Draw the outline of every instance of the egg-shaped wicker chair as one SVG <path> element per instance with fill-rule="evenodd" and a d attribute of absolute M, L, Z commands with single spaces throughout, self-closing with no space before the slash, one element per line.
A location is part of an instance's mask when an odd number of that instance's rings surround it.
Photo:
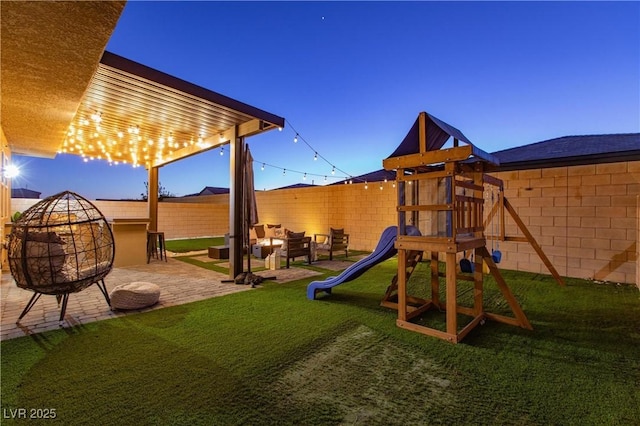
<path fill-rule="evenodd" d="M 43 294 L 56 296 L 59 304 L 62 300 L 60 322 L 64 317 L 69 294 L 81 291 L 96 283 L 110 306 L 110 301 L 103 278 L 112 270 L 115 249 L 113 234 L 105 218 L 95 205 L 76 193 L 65 191 L 42 200 L 24 212 L 18 221 L 14 222 L 8 241 L 8 259 L 11 272 L 17 286 L 35 292 L 17 321 L 24 317 Z"/>

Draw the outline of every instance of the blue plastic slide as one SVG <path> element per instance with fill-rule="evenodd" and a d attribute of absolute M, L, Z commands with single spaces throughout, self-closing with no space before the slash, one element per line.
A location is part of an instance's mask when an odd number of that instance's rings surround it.
<path fill-rule="evenodd" d="M 307 298 L 314 301 L 317 291 L 321 290 L 330 293 L 332 288 L 340 284 L 351 281 L 357 278 L 372 267 L 394 256 L 397 252 L 394 246 L 397 235 L 397 226 L 390 226 L 384 230 L 376 247 L 373 253 L 350 266 L 336 277 L 330 277 L 323 281 L 314 281 L 309 284 L 307 288 Z M 407 226 L 407 235 L 420 235 L 420 231 L 415 226 Z"/>

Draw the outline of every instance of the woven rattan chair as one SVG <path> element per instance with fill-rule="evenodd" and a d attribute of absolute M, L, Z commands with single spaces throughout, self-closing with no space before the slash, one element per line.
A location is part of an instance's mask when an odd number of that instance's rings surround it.
<path fill-rule="evenodd" d="M 69 191 L 65 191 L 40 201 L 24 212 L 18 221 L 14 223 L 8 241 L 8 258 L 10 270 L 17 286 L 35 292 L 17 321 L 24 317 L 43 294 L 56 296 L 58 303 L 62 302 L 60 322 L 64 317 L 69 294 L 81 291 L 96 283 L 110 306 L 110 301 L 103 278 L 111 271 L 114 257 L 114 238 L 110 227 L 103 215 L 93 204 L 79 195 Z"/>

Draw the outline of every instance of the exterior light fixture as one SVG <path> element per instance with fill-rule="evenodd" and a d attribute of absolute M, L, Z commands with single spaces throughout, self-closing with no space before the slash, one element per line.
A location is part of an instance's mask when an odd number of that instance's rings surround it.
<path fill-rule="evenodd" d="M 20 174 L 20 170 L 18 166 L 14 164 L 7 164 L 2 170 L 2 175 L 4 178 L 11 179 L 18 176 Z"/>

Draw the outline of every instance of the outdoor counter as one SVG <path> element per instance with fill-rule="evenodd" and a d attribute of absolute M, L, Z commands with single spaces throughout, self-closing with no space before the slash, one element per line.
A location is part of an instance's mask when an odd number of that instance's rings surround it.
<path fill-rule="evenodd" d="M 115 250 L 115 256 L 113 266 L 118 267 L 133 265 L 146 264 L 147 260 L 147 229 L 150 219 L 146 218 L 117 218 L 109 221 L 114 236 Z"/>

